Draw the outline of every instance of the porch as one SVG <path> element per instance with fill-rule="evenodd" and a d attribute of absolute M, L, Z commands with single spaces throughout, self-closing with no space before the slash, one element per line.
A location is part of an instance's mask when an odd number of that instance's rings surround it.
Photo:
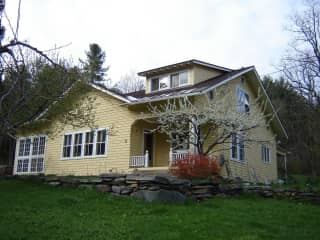
<path fill-rule="evenodd" d="M 149 165 L 152 159 L 151 158 L 148 150 L 147 149 L 144 155 L 141 155 L 131 156 L 130 163 L 130 167 L 133 168 L 140 168 L 153 169 L 157 168 L 161 169 L 166 167 L 162 167 L 150 166 Z M 170 163 L 173 161 L 182 159 L 190 152 L 187 150 L 180 150 L 174 151 L 170 148 L 167 159 L 168 159 L 168 163 L 167 166 L 170 166 Z"/>
<path fill-rule="evenodd" d="M 130 168 L 139 168 L 150 169 L 163 168 L 167 169 L 172 161 L 184 158 L 188 154 L 189 150 L 173 150 L 170 146 L 168 140 L 168 136 L 164 134 L 153 130 L 156 129 L 156 125 L 140 119 L 133 124 L 131 128 L 131 148 L 130 150 L 131 154 L 129 164 Z"/>

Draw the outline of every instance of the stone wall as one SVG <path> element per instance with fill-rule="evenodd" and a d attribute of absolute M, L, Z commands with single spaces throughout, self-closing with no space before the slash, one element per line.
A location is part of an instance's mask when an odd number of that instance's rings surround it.
<path fill-rule="evenodd" d="M 223 197 L 238 195 L 246 193 L 254 193 L 263 197 L 268 198 L 289 199 L 294 200 L 305 201 L 320 204 L 320 191 L 300 191 L 292 189 L 275 189 L 270 186 L 259 186 L 243 182 L 239 179 L 233 180 L 220 178 L 206 181 L 200 181 L 194 182 L 184 179 L 179 179 L 175 177 L 166 175 L 125 174 L 104 174 L 99 177 L 93 178 L 86 178 L 46 176 L 40 177 L 41 181 L 53 186 L 76 186 L 80 188 L 93 188 L 101 192 L 107 192 L 117 196 L 130 196 L 148 201 L 183 202 L 188 198 L 199 201 L 216 197 L 216 196 Z"/>

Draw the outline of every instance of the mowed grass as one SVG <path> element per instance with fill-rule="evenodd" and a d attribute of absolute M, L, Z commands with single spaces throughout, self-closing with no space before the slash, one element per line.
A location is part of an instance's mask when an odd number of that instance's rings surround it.
<path fill-rule="evenodd" d="M 87 190 L 68 187 L 54 187 L 39 183 L 17 180 L 0 180 L 0 239 L 75 239 L 172 239 L 269 239 L 320 239 L 320 206 L 301 203 L 259 198 L 250 196 L 224 199 L 218 198 L 200 203 L 190 201 L 182 205 L 177 205 L 157 203 L 148 203 L 124 197 L 114 197 L 109 194 L 99 193 L 93 190 Z"/>

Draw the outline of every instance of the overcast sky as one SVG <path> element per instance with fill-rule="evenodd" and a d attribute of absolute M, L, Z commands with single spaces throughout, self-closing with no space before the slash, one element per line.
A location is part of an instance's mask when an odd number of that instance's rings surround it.
<path fill-rule="evenodd" d="M 40 49 L 51 49 L 54 45 L 58 46 L 73 43 L 60 51 L 60 55 L 68 58 L 72 57 L 76 62 L 80 58 L 85 58 L 84 51 L 88 49 L 89 43 L 98 43 L 106 53 L 106 63 L 110 66 L 109 75 L 114 82 L 132 69 L 140 71 L 190 59 L 196 59 L 231 68 L 239 68 L 243 66 L 255 65 L 261 75 L 275 71 L 274 67 L 283 53 L 289 40 L 289 35 L 284 29 L 290 15 L 301 8 L 301 1 L 297 0 L 172 0 L 116 0 L 112 1 L 102 0 L 22 0 L 19 38 L 27 41 Z M 18 0 L 6 0 L 6 11 L 12 22 L 16 20 Z"/>

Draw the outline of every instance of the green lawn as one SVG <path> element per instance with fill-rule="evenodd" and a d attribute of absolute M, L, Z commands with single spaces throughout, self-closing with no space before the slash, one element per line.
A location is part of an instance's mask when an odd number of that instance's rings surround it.
<path fill-rule="evenodd" d="M 155 203 L 147 203 L 127 198 L 117 198 L 107 194 L 98 193 L 93 190 L 85 190 L 66 187 L 52 187 L 40 183 L 24 182 L 17 180 L 0 180 L 0 239 L 72 239 L 76 240 L 81 239 L 188 239 L 251 239 L 320 239 L 320 206 L 291 202 L 250 197 L 243 197 L 236 199 L 215 199 L 200 203 L 189 202 L 183 205 L 174 205 Z"/>

